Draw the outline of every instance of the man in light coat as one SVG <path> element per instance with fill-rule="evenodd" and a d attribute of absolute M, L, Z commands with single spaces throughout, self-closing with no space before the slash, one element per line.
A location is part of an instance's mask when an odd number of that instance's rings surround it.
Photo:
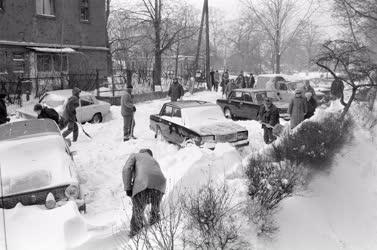
<path fill-rule="evenodd" d="M 133 103 L 132 90 L 133 88 L 130 84 L 127 88 L 126 92 L 121 98 L 121 112 L 123 119 L 123 141 L 127 141 L 131 138 L 136 140 L 136 138 L 133 133 L 134 128 L 135 126 L 134 113 L 136 112 L 136 108 Z"/>
<path fill-rule="evenodd" d="M 152 225 L 160 221 L 160 204 L 166 189 L 166 179 L 163 174 L 157 161 L 153 157 L 153 152 L 149 149 L 142 149 L 137 153 L 131 155 L 124 166 L 122 174 L 124 186 L 124 189 L 129 197 L 131 197 L 133 206 L 130 228 L 130 236 L 132 237 L 138 233 L 144 227 L 143 222 L 143 216 L 145 208 L 148 204 L 151 204 L 151 209 L 149 221 L 149 225 Z"/>
<path fill-rule="evenodd" d="M 290 103 L 288 109 L 288 114 L 290 114 L 290 126 L 292 130 L 294 128 L 303 121 L 306 113 L 307 113 L 307 103 L 306 99 L 302 96 L 302 92 L 300 89 L 296 89 L 295 94 Z"/>

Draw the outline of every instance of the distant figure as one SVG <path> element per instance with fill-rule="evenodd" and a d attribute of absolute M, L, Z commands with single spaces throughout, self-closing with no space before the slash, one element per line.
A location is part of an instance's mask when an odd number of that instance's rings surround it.
<path fill-rule="evenodd" d="M 153 157 L 153 152 L 149 149 L 143 149 L 138 152 L 140 153 L 133 154 L 129 157 L 123 169 L 122 175 L 124 186 L 127 196 L 131 197 L 132 201 L 132 216 L 130 224 L 130 232 L 129 236 L 132 237 L 139 233 L 144 226 L 143 221 L 144 210 L 148 204 L 151 204 L 151 209 L 149 221 L 150 226 L 160 221 L 160 204 L 166 188 L 166 179 L 163 174 L 157 161 Z"/>
<path fill-rule="evenodd" d="M 208 90 L 209 90 L 211 91 L 213 87 L 214 89 L 215 83 L 215 71 L 212 69 L 210 73 L 210 80 L 211 82 L 208 88 Z"/>
<path fill-rule="evenodd" d="M 255 83 L 255 79 L 252 73 L 250 73 L 249 82 L 249 86 L 250 88 L 254 88 Z"/>
<path fill-rule="evenodd" d="M 238 86 L 236 84 L 234 80 L 235 79 L 231 79 L 228 83 L 226 87 L 225 94 L 226 94 L 226 98 L 229 98 L 229 96 L 232 90 L 237 89 Z"/>
<path fill-rule="evenodd" d="M 296 89 L 295 91 L 295 95 L 292 99 L 289 105 L 288 112 L 289 115 L 290 113 L 290 126 L 292 130 L 294 128 L 303 121 L 306 113 L 307 113 L 307 103 L 306 99 L 304 99 L 302 95 L 302 91 L 300 89 Z"/>
<path fill-rule="evenodd" d="M 38 116 L 37 115 L 37 119 L 50 119 L 54 121 L 59 127 L 60 129 L 61 125 L 61 121 L 60 116 L 54 109 L 46 107 L 44 107 L 40 104 L 39 103 L 34 106 L 34 112 L 36 112 Z"/>
<path fill-rule="evenodd" d="M 372 86 L 368 92 L 367 94 L 368 108 L 371 111 L 373 111 L 374 103 L 376 98 L 377 90 L 377 86 Z"/>
<path fill-rule="evenodd" d="M 5 92 L 1 92 L 0 95 L 0 125 L 3 124 L 4 124 L 10 121 L 10 118 L 8 118 L 7 109 L 4 98 L 5 99 L 7 95 Z"/>
<path fill-rule="evenodd" d="M 316 98 L 316 94 L 314 88 L 310 85 L 310 81 L 309 80 L 305 80 L 303 88 L 303 91 L 304 97 L 307 92 L 308 92 L 312 93 L 312 97 L 315 98 Z"/>
<path fill-rule="evenodd" d="M 194 93 L 195 78 L 193 77 L 192 76 L 189 80 L 189 91 L 191 95 Z"/>
<path fill-rule="evenodd" d="M 78 138 L 79 131 L 78 130 L 76 112 L 76 108 L 79 107 L 79 96 L 81 92 L 82 91 L 78 88 L 76 87 L 72 89 L 72 95 L 68 100 L 66 104 L 65 108 L 63 112 L 63 116 L 64 122 L 62 122 L 62 126 L 61 127 L 62 129 L 66 127 L 68 124 L 68 126 L 67 130 L 62 133 L 63 137 L 66 138 L 69 134 L 73 132 L 73 142 L 76 142 Z"/>
<path fill-rule="evenodd" d="M 243 72 L 242 70 L 236 80 L 236 85 L 237 83 L 238 88 L 244 88 L 246 87 L 245 78 L 243 74 Z"/>
<path fill-rule="evenodd" d="M 215 81 L 214 82 L 214 88 L 215 92 L 218 92 L 218 88 L 220 81 L 220 75 L 218 71 L 219 70 L 216 70 L 214 76 Z"/>
<path fill-rule="evenodd" d="M 221 84 L 222 90 L 222 94 L 225 95 L 226 91 L 225 92 L 228 83 L 229 81 L 229 76 L 228 69 L 226 69 L 222 75 Z"/>
<path fill-rule="evenodd" d="M 133 133 L 134 131 L 135 123 L 134 114 L 136 111 L 136 107 L 134 106 L 132 92 L 133 88 L 132 85 L 128 85 L 125 93 L 121 98 L 121 112 L 123 119 L 123 140 L 124 142 L 130 140 L 132 137 L 132 139 L 136 139 L 136 138 Z"/>
<path fill-rule="evenodd" d="M 317 106 L 317 102 L 313 96 L 311 92 L 306 92 L 305 95 L 305 97 L 307 101 L 307 112 L 304 117 L 304 119 L 308 119 L 313 116 L 318 105 Z"/>
<path fill-rule="evenodd" d="M 167 95 L 171 97 L 171 101 L 174 102 L 180 99 L 184 96 L 184 90 L 181 84 L 179 83 L 178 78 L 174 78 L 173 82 L 170 87 Z"/>
<path fill-rule="evenodd" d="M 276 138 L 273 134 L 273 129 L 275 125 L 279 124 L 279 111 L 277 107 L 272 103 L 272 99 L 267 97 L 264 99 L 264 103 L 260 106 L 260 109 L 258 113 L 258 119 L 262 124 L 262 128 L 264 131 L 264 140 L 266 144 L 269 144 L 273 142 Z"/>

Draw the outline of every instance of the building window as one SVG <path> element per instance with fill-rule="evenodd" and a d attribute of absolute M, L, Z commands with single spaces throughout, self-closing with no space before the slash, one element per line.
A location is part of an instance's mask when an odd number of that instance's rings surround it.
<path fill-rule="evenodd" d="M 37 14 L 42 15 L 54 16 L 55 14 L 55 0 L 36 0 L 36 6 Z"/>
<path fill-rule="evenodd" d="M 80 13 L 81 17 L 80 15 L 81 20 L 85 21 L 89 21 L 89 0 L 80 0 Z"/>
<path fill-rule="evenodd" d="M 38 55 L 37 56 L 37 68 L 38 72 L 67 72 L 68 70 L 68 58 L 66 55 L 52 54 L 40 54 Z"/>
<path fill-rule="evenodd" d="M 25 57 L 24 53 L 13 53 L 13 72 L 15 73 L 19 73 L 23 74 L 25 71 Z"/>

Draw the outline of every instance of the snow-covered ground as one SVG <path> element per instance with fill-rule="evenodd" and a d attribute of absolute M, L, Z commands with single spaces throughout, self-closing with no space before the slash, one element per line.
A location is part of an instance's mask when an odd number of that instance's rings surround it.
<path fill-rule="evenodd" d="M 261 126 L 255 121 L 238 121 L 237 123 L 247 128 L 249 132 L 250 147 L 239 151 L 227 144 L 219 144 L 214 151 L 197 148 L 193 146 L 178 150 L 176 146 L 155 140 L 154 134 L 149 128 L 149 115 L 158 112 L 167 99 L 137 104 L 135 136 L 139 139 L 123 143 L 122 138 L 122 120 L 119 107 L 111 106 L 111 113 L 102 124 L 87 124 L 83 127 L 94 139 L 89 139 L 81 132 L 78 142 L 71 147 L 73 151 L 77 151 L 75 158 L 86 196 L 88 214 L 80 215 L 71 203 L 49 211 L 37 206 L 29 207 L 18 206 L 14 209 L 6 211 L 8 250 L 35 249 L 115 249 L 128 228 L 131 211 L 130 199 L 124 194 L 121 174 L 122 168 L 129 155 L 143 148 L 150 148 L 159 162 L 168 181 L 167 196 L 174 190 L 181 190 L 198 187 L 209 179 L 220 180 L 226 179 L 238 192 L 235 196 L 240 199 L 245 198 L 245 186 L 241 176 L 228 177 L 240 167 L 246 156 L 254 151 L 264 150 Z M 287 249 L 291 250 L 314 249 L 377 249 L 377 241 L 375 236 L 377 232 L 377 152 L 376 143 L 370 140 L 370 134 L 360 128 L 355 131 L 355 139 L 336 156 L 331 173 L 318 176 L 310 185 L 306 193 L 284 200 L 276 219 L 280 229 L 273 240 L 268 242 L 262 239 L 258 239 L 252 226 L 246 227 L 243 234 L 250 242 L 253 249 Z M 222 94 L 211 92 L 202 92 L 184 98 L 215 102 Z M 3 232 L 0 228 L 0 249 L 2 249 Z"/>

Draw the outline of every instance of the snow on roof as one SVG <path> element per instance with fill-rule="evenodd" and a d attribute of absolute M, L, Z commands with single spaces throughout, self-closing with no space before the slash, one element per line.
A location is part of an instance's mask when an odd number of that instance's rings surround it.
<path fill-rule="evenodd" d="M 76 53 L 76 51 L 74 49 L 70 48 L 55 48 L 39 47 L 30 47 L 28 48 L 37 52 L 52 53 Z"/>

